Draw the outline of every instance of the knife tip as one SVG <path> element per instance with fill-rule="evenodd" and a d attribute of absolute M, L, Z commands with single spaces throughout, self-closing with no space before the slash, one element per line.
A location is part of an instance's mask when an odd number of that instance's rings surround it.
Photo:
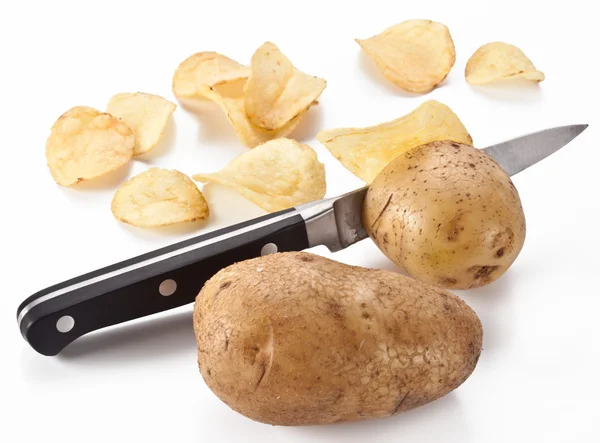
<path fill-rule="evenodd" d="M 570 128 L 572 132 L 572 138 L 575 138 L 588 128 L 589 124 L 574 124 L 576 125 L 571 125 Z"/>

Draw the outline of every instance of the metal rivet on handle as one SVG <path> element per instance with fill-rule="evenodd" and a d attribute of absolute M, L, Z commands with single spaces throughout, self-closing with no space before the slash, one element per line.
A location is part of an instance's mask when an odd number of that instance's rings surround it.
<path fill-rule="evenodd" d="M 56 323 L 56 328 L 59 332 L 64 333 L 66 333 L 72 330 L 74 326 L 75 322 L 73 317 L 66 315 L 68 316 L 61 316 Z"/>
<path fill-rule="evenodd" d="M 175 292 L 177 288 L 177 284 L 174 280 L 170 279 L 167 279 L 162 282 L 159 286 L 159 293 L 163 296 L 169 296 L 175 293 Z"/>
<path fill-rule="evenodd" d="M 261 250 L 261 255 L 265 255 L 272 254 L 278 252 L 278 248 L 276 244 L 272 243 L 268 243 L 263 246 Z"/>

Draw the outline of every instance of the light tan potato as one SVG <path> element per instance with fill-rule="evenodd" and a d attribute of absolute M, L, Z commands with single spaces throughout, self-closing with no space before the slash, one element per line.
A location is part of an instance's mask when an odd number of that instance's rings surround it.
<path fill-rule="evenodd" d="M 393 272 L 350 266 L 305 252 L 274 254 L 244 261 L 221 270 L 206 283 L 197 297 L 194 306 L 194 327 L 198 350 L 199 369 L 204 380 L 211 390 L 232 409 L 253 420 L 274 425 L 312 425 L 355 421 L 389 416 L 407 411 L 438 399 L 460 386 L 475 369 L 482 347 L 482 326 L 477 316 L 465 302 L 448 292 Z"/>
<path fill-rule="evenodd" d="M 157 227 L 206 219 L 209 215 L 209 207 L 203 195 L 194 182 L 184 174 L 176 170 L 170 170 L 154 167 L 135 176 L 121 185 L 113 197 L 111 209 L 115 218 L 125 223 L 140 227 Z"/>
<path fill-rule="evenodd" d="M 173 92 L 178 99 L 187 102 L 191 99 L 209 99 L 216 103 L 222 110 L 231 124 L 239 140 L 247 147 L 252 148 L 269 140 L 290 135 L 299 123 L 306 110 L 300 112 L 280 128 L 273 130 L 268 130 L 254 125 L 246 114 L 244 90 L 247 78 L 250 74 L 250 68 L 242 65 L 227 57 L 214 52 L 201 52 L 193 55 L 180 64 L 174 75 L 172 84 Z"/>
<path fill-rule="evenodd" d="M 363 207 L 363 221 L 366 231 L 385 255 L 416 279 L 445 288 L 463 289 L 480 287 L 496 280 L 505 273 L 520 253 L 525 240 L 526 226 L 524 213 L 518 193 L 507 173 L 490 157 L 483 152 L 470 146 L 448 141 L 438 141 L 417 147 L 399 156 L 386 167 L 369 186 Z"/>
<path fill-rule="evenodd" d="M 253 125 L 268 130 L 276 130 L 286 125 L 291 121 L 308 110 L 315 102 L 326 87 L 326 80 L 309 75 L 295 68 L 291 62 L 280 50 L 276 45 L 270 42 L 265 42 L 254 54 L 251 61 L 251 73 L 245 85 L 244 93 L 246 114 Z"/>
<path fill-rule="evenodd" d="M 471 145 L 473 141 L 467 130 L 460 120 L 449 107 L 435 100 L 430 100 L 423 103 L 410 113 L 397 119 L 373 126 L 361 128 L 345 128 L 321 131 L 316 138 L 352 173 L 367 183 L 371 182 L 387 164 L 399 155 L 416 146 L 438 140 L 450 140 Z"/>
<path fill-rule="evenodd" d="M 135 136 L 136 142 L 133 153 L 135 155 L 140 155 L 150 151 L 157 145 L 163 133 L 169 118 L 176 109 L 176 105 L 160 96 L 152 94 L 137 92 L 139 93 L 123 93 L 115 94 L 109 101 L 107 108 L 107 112 L 123 121 L 127 126 L 133 130 Z"/>
<path fill-rule="evenodd" d="M 544 73 L 536 69 L 534 65 L 521 49 L 513 45 L 502 42 L 493 42 L 481 46 L 470 58 L 467 63 L 465 70 L 465 76 L 468 83 L 475 85 L 485 84 L 509 79 L 522 78 L 536 82 L 542 82 L 545 78 Z"/>
<path fill-rule="evenodd" d="M 315 151 L 310 147 L 287 138 L 279 138 L 260 145 L 242 154 L 233 160 L 221 170 L 213 173 L 195 174 L 192 179 L 202 182 L 216 182 L 235 189 L 246 198 L 268 212 L 274 212 L 323 198 L 326 192 L 325 168 L 323 164 L 319 161 Z"/>
<path fill-rule="evenodd" d="M 100 177 L 125 165 L 131 160 L 135 143 L 135 138 L 132 130 L 126 125 L 111 115 L 86 106 L 77 106 L 68 110 L 54 123 L 46 143 L 45 152 L 48 167 L 56 183 L 62 186 L 69 187 L 84 180 L 88 180 Z"/>
<path fill-rule="evenodd" d="M 364 51 L 373 59 L 385 78 L 400 88 L 411 92 L 424 93 L 431 91 L 445 79 L 453 66 L 456 58 L 454 43 L 448 29 L 444 24 L 427 20 L 407 20 L 386 29 L 380 34 L 364 40 L 356 39 Z"/>

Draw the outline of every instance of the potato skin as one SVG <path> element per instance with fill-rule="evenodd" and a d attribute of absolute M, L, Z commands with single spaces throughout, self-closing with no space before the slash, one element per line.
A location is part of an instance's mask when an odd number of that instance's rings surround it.
<path fill-rule="evenodd" d="M 508 174 L 489 156 L 474 147 L 449 141 L 441 141 L 422 145 L 399 156 L 386 167 L 369 186 L 363 207 L 363 223 L 367 232 L 384 254 L 414 278 L 444 288 L 464 289 L 480 287 L 490 283 L 502 276 L 515 260 L 523 247 L 526 231 L 525 217 L 519 195 Z"/>
<path fill-rule="evenodd" d="M 209 388 L 232 409 L 253 420 L 274 425 L 307 425 L 354 421 L 388 416 L 415 408 L 445 395 L 462 384 L 474 370 L 482 348 L 482 328 L 479 318 L 461 299 L 438 288 L 393 272 L 350 266 L 305 252 L 274 254 L 238 263 L 222 270 L 206 283 L 196 299 L 194 309 L 194 327 L 198 348 L 199 369 Z"/>

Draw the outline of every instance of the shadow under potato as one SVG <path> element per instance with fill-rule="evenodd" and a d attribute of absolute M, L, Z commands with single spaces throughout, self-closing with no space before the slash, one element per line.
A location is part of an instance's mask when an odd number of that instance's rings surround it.
<path fill-rule="evenodd" d="M 511 345 L 507 342 L 512 338 L 507 329 L 510 328 L 511 311 L 513 304 L 509 300 L 513 295 L 513 289 L 515 282 L 519 277 L 515 274 L 517 270 L 509 268 L 505 274 L 495 281 L 485 286 L 479 288 L 464 290 L 453 290 L 452 292 L 463 299 L 477 314 L 481 321 L 484 329 L 483 340 L 483 352 L 487 354 L 496 352 Z"/>
<path fill-rule="evenodd" d="M 461 435 L 467 433 L 468 426 L 461 405 L 455 390 L 446 395 L 430 403 L 402 413 L 388 417 L 379 418 L 343 423 L 293 427 L 287 428 L 287 432 L 291 434 L 297 434 L 312 441 L 326 441 L 330 442 L 343 441 L 344 443 L 371 441 L 376 434 L 379 440 L 385 436 L 396 438 L 400 431 L 406 440 L 410 442 L 410 436 L 419 436 L 423 438 L 428 432 L 437 433 L 441 430 L 449 435 Z M 436 430 L 431 430 L 433 425 Z"/>

